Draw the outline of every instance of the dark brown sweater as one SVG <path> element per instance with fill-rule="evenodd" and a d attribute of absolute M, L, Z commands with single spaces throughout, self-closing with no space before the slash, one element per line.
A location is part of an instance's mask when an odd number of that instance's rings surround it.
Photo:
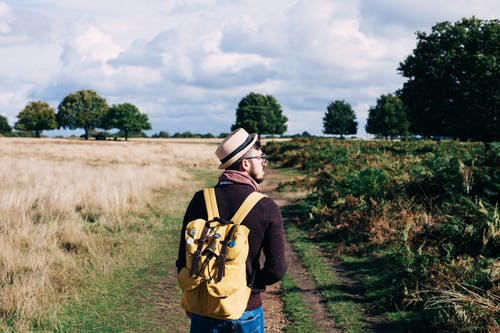
<path fill-rule="evenodd" d="M 262 305 L 260 293 L 265 290 L 265 286 L 278 282 L 286 272 L 287 266 L 285 260 L 283 223 L 279 208 L 272 199 L 265 197 L 259 201 L 249 213 L 242 223 L 250 229 L 249 240 L 249 254 L 246 262 L 247 282 L 251 281 L 252 276 L 255 272 L 255 275 L 252 291 L 246 310 L 252 310 Z M 216 185 L 216 196 L 219 212 L 222 218 L 228 219 L 232 217 L 245 199 L 253 190 L 251 186 L 244 184 Z M 207 214 L 202 191 L 198 191 L 193 197 L 185 213 L 181 235 L 178 258 L 176 264 L 178 272 L 184 267 L 186 262 L 184 233 L 187 222 L 199 218 L 207 219 Z M 262 251 L 265 259 L 262 266 L 259 261 Z"/>

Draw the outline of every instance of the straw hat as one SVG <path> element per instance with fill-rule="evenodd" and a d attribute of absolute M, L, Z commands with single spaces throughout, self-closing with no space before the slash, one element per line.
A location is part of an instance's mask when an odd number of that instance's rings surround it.
<path fill-rule="evenodd" d="M 219 169 L 224 169 L 230 166 L 246 153 L 247 151 L 251 149 L 257 140 L 257 134 L 250 134 L 245 130 L 243 128 L 239 128 L 234 131 L 225 138 L 219 145 L 216 150 L 215 154 L 219 159 L 221 163 L 219 166 Z"/>

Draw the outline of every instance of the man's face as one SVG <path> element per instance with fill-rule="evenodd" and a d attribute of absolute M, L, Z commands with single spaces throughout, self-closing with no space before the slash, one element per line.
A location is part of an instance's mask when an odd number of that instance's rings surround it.
<path fill-rule="evenodd" d="M 249 164 L 248 173 L 258 184 L 262 183 L 264 179 L 266 162 L 265 155 L 263 155 L 261 150 L 252 149 L 248 155 L 246 159 Z"/>

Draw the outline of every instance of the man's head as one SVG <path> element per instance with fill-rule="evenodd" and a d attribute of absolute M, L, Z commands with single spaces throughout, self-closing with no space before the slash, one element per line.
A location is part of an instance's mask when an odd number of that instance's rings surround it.
<path fill-rule="evenodd" d="M 261 183 L 263 180 L 265 172 L 266 158 L 262 153 L 261 146 L 257 139 L 257 134 L 249 134 L 243 129 L 241 128 L 234 131 L 220 143 L 216 151 L 217 156 L 221 162 L 220 169 L 235 170 L 245 172 L 253 178 L 256 182 Z"/>

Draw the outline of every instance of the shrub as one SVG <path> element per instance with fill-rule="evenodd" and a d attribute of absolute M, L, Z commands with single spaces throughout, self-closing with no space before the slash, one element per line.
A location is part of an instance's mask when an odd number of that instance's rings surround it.
<path fill-rule="evenodd" d="M 500 280 L 497 259 L 500 248 L 500 217 L 498 205 L 500 186 L 500 144 L 464 143 L 449 141 L 434 142 L 426 141 L 396 142 L 301 138 L 285 142 L 273 142 L 266 145 L 266 150 L 277 164 L 303 170 L 307 174 L 306 185 L 310 191 L 302 206 L 307 210 L 302 222 L 307 230 L 314 230 L 316 239 L 326 239 L 339 245 L 338 249 L 362 249 L 370 254 L 385 253 L 387 267 L 395 278 L 390 282 L 391 296 L 381 302 L 389 309 L 411 307 L 420 311 L 430 308 L 429 304 L 447 304 L 441 309 L 455 308 L 448 317 L 442 315 L 441 310 L 433 311 L 436 323 L 460 330 L 475 324 L 484 331 L 497 322 L 485 319 L 498 311 L 499 284 Z M 488 310 L 480 304 L 485 297 L 491 305 L 496 301 L 496 310 Z M 469 304 L 459 300 L 468 298 L 475 300 Z M 457 294 L 458 286 L 468 286 Z M 475 297 L 473 292 L 484 298 Z"/>

